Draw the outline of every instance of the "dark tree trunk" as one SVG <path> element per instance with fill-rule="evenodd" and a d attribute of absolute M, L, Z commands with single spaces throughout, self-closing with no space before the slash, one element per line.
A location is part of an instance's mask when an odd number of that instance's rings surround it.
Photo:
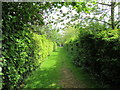
<path fill-rule="evenodd" d="M 115 2 L 111 1 L 111 21 L 112 29 L 116 28 L 115 27 L 114 14 Z"/>

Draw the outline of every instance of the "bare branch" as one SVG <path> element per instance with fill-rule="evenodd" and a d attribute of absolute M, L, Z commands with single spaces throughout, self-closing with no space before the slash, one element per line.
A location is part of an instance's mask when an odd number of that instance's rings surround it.
<path fill-rule="evenodd" d="M 96 18 L 87 18 L 90 19 L 103 22 L 109 25 L 111 25 L 111 24 L 105 21 L 100 20 Z"/>
<path fill-rule="evenodd" d="M 120 20 L 116 22 L 115 26 L 119 24 L 120 22 Z"/>
<path fill-rule="evenodd" d="M 111 6 L 111 4 L 99 3 L 98 4 L 109 6 Z"/>
<path fill-rule="evenodd" d="M 120 5 L 120 2 L 116 3 L 115 2 L 115 7 L 119 5 Z"/>

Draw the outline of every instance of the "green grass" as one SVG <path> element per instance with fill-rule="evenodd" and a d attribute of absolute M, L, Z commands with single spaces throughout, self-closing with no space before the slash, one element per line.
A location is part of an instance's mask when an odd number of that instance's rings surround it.
<path fill-rule="evenodd" d="M 67 52 L 67 51 L 64 50 L 64 48 L 60 48 L 55 52 L 51 53 L 51 54 L 41 65 L 37 70 L 33 72 L 31 76 L 28 77 L 25 81 L 26 84 L 24 88 L 63 88 L 59 85 L 59 81 L 61 80 L 62 73 L 60 72 L 62 67 L 64 66 L 70 70 L 72 72 L 76 79 L 77 79 L 84 84 L 85 84 L 86 88 L 97 88 L 102 87 L 102 85 L 93 79 L 92 79 L 90 75 L 86 73 L 80 68 L 76 67 L 72 62 L 72 56 L 69 56 Z"/>
<path fill-rule="evenodd" d="M 31 76 L 26 79 L 26 86 L 23 88 L 59 88 L 60 86 L 59 87 L 58 83 L 60 79 L 60 71 L 59 73 L 60 68 L 59 61 L 59 56 L 58 58 L 60 49 L 60 47 L 57 51 L 52 53 L 41 65 L 37 70 L 33 72 Z"/>

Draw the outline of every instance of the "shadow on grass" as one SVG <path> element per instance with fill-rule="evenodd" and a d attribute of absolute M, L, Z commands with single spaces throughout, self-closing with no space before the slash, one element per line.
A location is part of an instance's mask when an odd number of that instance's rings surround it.
<path fill-rule="evenodd" d="M 76 67 L 72 62 L 72 59 L 67 52 L 67 51 L 62 48 L 60 48 L 56 51 L 58 52 L 53 52 L 41 65 L 37 70 L 33 72 L 31 76 L 27 78 L 25 83 L 26 83 L 25 87 L 23 88 L 62 88 L 59 84 L 62 75 L 61 74 L 61 69 L 63 66 L 67 66 L 65 67 L 67 68 L 72 72 L 76 79 L 78 79 L 80 82 L 85 84 L 86 88 L 99 88 L 101 87 L 100 83 L 95 81 L 96 80 L 93 80 L 91 76 L 90 76 L 86 73 L 80 68 Z"/>
<path fill-rule="evenodd" d="M 58 62 L 60 62 L 59 58 L 60 58 L 59 54 L 61 53 L 60 50 L 62 49 L 58 49 L 57 52 L 53 52 L 41 65 L 37 70 L 33 72 L 31 76 L 26 79 L 26 84 L 24 88 L 58 88 L 62 87 L 58 85 L 58 83 L 60 79 L 60 70 L 59 72 L 60 68 L 60 63 Z"/>
<path fill-rule="evenodd" d="M 67 52 L 64 48 L 62 52 L 66 53 L 62 55 L 64 56 L 63 57 L 67 58 L 64 60 L 66 61 L 64 61 L 69 70 L 72 72 L 75 77 L 75 78 L 79 80 L 79 82 L 82 82 L 85 86 L 85 88 L 103 88 L 107 87 L 103 85 L 103 83 L 98 81 L 92 76 L 87 72 L 85 71 L 80 67 L 75 66 L 75 64 L 73 64 L 73 56 L 72 55 L 70 56 L 68 52 Z"/>

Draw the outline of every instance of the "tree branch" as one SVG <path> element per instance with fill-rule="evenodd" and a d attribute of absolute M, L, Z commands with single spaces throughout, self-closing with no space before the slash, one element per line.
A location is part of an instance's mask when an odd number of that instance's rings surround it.
<path fill-rule="evenodd" d="M 111 6 L 111 4 L 99 3 L 98 4 L 109 6 Z"/>
<path fill-rule="evenodd" d="M 120 20 L 116 22 L 115 26 L 119 24 L 120 22 Z"/>
<path fill-rule="evenodd" d="M 120 2 L 116 3 L 115 2 L 115 7 L 119 5 L 120 5 Z"/>
<path fill-rule="evenodd" d="M 100 20 L 96 18 L 87 18 L 90 19 L 103 22 L 109 25 L 111 25 L 111 24 L 105 21 Z"/>

